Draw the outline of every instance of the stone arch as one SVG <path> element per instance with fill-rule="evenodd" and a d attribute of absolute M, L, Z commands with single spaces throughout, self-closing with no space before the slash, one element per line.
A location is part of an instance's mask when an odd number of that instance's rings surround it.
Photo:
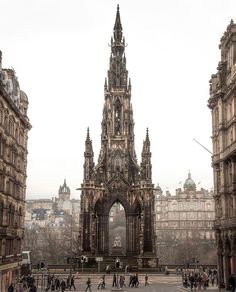
<path fill-rule="evenodd" d="M 95 202 L 94 207 L 94 217 L 95 219 L 94 224 L 95 236 L 94 240 L 95 252 L 97 254 L 109 254 L 109 214 L 112 207 L 116 202 L 120 203 L 124 209 L 126 220 L 126 254 L 133 255 L 138 254 L 142 251 L 143 241 L 143 237 L 140 238 L 140 233 L 143 233 L 144 221 L 141 202 L 137 198 L 132 205 L 131 205 L 126 196 L 126 192 L 121 193 L 117 192 L 112 194 L 108 199 L 99 199 Z"/>

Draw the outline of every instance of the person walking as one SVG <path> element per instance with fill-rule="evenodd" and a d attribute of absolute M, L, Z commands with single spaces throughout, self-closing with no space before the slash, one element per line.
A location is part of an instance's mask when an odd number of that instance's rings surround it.
<path fill-rule="evenodd" d="M 85 288 L 85 292 L 89 289 L 90 292 L 92 292 L 91 287 L 91 281 L 90 277 L 89 277 L 86 283 L 87 285 L 86 290 Z"/>
<path fill-rule="evenodd" d="M 37 290 L 36 286 L 34 284 L 30 287 L 29 292 L 36 292 Z"/>
<path fill-rule="evenodd" d="M 103 279 L 101 276 L 99 279 L 99 283 L 97 289 L 99 290 L 101 286 L 101 290 L 102 289 L 103 285 Z"/>
<path fill-rule="evenodd" d="M 114 272 L 113 277 L 112 287 L 117 287 L 117 282 L 116 275 Z"/>
<path fill-rule="evenodd" d="M 14 291 L 14 287 L 12 283 L 11 283 L 9 287 L 8 288 L 8 292 L 13 292 Z"/>
<path fill-rule="evenodd" d="M 149 285 L 148 279 L 148 275 L 146 273 L 145 275 L 145 286 Z"/>
<path fill-rule="evenodd" d="M 72 276 L 70 282 L 70 291 L 72 286 L 73 287 L 75 291 L 76 289 L 76 288 L 74 284 L 74 276 Z"/>
<path fill-rule="evenodd" d="M 103 275 L 102 280 L 102 289 L 105 289 L 105 275 Z"/>
<path fill-rule="evenodd" d="M 64 292 L 66 288 L 66 283 L 64 279 L 62 279 L 60 286 L 61 284 L 61 291 Z"/>
<path fill-rule="evenodd" d="M 236 281 L 235 276 L 233 273 L 229 278 L 228 282 L 231 290 L 229 291 L 234 292 L 235 292 L 236 285 Z"/>

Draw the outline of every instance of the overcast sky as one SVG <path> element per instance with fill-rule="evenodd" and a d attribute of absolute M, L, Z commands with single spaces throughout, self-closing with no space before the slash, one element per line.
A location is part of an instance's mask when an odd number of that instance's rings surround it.
<path fill-rule="evenodd" d="M 211 189 L 213 185 L 211 162 L 211 155 L 193 140 L 194 137 L 207 148 L 212 150 L 211 133 L 211 115 L 207 105 L 209 94 L 209 81 L 211 74 L 215 73 L 220 57 L 219 45 L 220 39 L 231 19 L 236 20 L 236 0 L 148 0 L 142 1 L 132 0 L 30 0 L 0 0 L 1 13 L 0 22 L 0 49 L 3 54 L 3 68 L 14 68 L 18 77 L 21 89 L 27 93 L 29 100 L 28 114 L 33 127 L 29 133 L 28 150 L 28 159 L 27 198 L 49 198 L 56 195 L 65 177 L 74 197 L 78 198 L 81 194 L 75 190 L 82 183 L 84 143 L 86 135 L 86 129 L 90 126 L 90 134 L 93 144 L 96 162 L 100 148 L 101 121 L 104 98 L 103 89 L 109 63 L 110 49 L 108 45 L 113 32 L 117 4 L 119 3 L 124 36 L 128 44 L 126 48 L 127 66 L 132 83 L 132 97 L 135 125 L 135 140 L 137 157 L 140 163 L 141 150 L 147 126 L 150 132 L 153 173 L 153 182 L 160 185 L 164 191 L 168 189 L 173 193 L 176 188 L 181 187 L 187 176 L 189 170 L 199 188 Z"/>

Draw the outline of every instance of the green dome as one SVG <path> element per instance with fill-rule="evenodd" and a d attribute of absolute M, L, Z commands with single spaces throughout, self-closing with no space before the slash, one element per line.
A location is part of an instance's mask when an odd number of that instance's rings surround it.
<path fill-rule="evenodd" d="M 196 190 L 196 185 L 192 178 L 191 177 L 191 173 L 189 172 L 188 174 L 188 178 L 186 180 L 184 184 L 184 189 L 192 190 Z"/>

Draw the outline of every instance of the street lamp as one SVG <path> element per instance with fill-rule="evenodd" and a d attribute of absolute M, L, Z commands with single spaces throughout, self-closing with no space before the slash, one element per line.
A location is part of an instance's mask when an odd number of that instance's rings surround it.
<path fill-rule="evenodd" d="M 70 251 L 70 277 L 72 274 L 72 257 L 73 243 L 73 226 L 72 222 L 73 218 L 72 216 L 73 214 L 70 215 L 71 220 L 70 224 L 71 230 L 70 229 L 71 233 L 70 236 L 71 240 Z"/>

